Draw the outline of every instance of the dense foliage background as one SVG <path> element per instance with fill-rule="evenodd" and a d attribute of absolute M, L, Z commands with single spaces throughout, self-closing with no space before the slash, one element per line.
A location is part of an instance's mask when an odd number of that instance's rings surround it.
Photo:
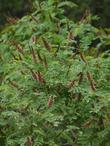
<path fill-rule="evenodd" d="M 1 146 L 110 146 L 110 69 L 110 54 L 109 50 L 110 40 L 110 29 L 105 29 L 97 28 L 91 24 L 96 17 L 86 12 L 78 22 L 74 21 L 68 17 L 66 10 L 78 8 L 75 3 L 68 1 L 61 1 L 53 0 L 41 1 L 39 0 L 34 2 L 35 11 L 19 20 L 15 19 L 10 19 L 11 24 L 4 28 L 0 33 L 0 113 L 0 142 Z"/>
<path fill-rule="evenodd" d="M 110 12 L 109 14 L 110 6 L 110 0 L 70 0 L 76 3 L 77 5 L 78 3 L 79 8 L 73 9 L 75 10 L 70 11 L 71 15 L 71 17 L 77 18 L 76 19 L 77 21 L 80 17 L 81 19 L 82 14 L 84 13 L 86 9 L 89 9 L 93 15 L 97 15 L 99 17 L 99 21 L 96 23 L 94 23 L 95 26 L 102 27 L 110 27 L 110 20 L 109 22 L 110 18 Z"/>
<path fill-rule="evenodd" d="M 98 22 L 93 24 L 99 27 L 99 26 L 106 27 L 110 27 L 110 12 L 109 14 L 110 6 L 110 0 L 70 0 L 75 3 L 80 7 L 74 8 L 66 8 L 66 14 L 71 18 L 75 20 L 79 20 L 82 16 L 83 13 L 88 9 L 90 10 L 93 15 L 97 15 L 100 18 Z M 6 23 L 7 19 L 7 17 L 21 17 L 30 12 L 33 11 L 34 6 L 33 3 L 36 0 L 10 0 L 12 1 L 6 0 L 0 0 L 0 24 L 2 24 Z"/>

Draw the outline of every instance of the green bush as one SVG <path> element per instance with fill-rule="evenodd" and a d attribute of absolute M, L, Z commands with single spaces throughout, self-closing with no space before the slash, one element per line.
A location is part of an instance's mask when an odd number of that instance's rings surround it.
<path fill-rule="evenodd" d="M 110 55 L 105 52 L 100 54 L 100 48 L 102 45 L 110 43 L 110 37 L 105 32 L 94 27 L 90 23 L 92 17 L 88 16 L 80 22 L 75 23 L 64 16 L 63 6 L 70 6 L 72 7 L 77 6 L 73 3 L 67 2 L 60 2 L 49 0 L 40 3 L 36 2 L 36 11 L 30 16 L 25 16 L 15 24 L 8 27 L 1 32 L 0 45 L 0 80 L 1 84 L 0 89 L 0 142 L 1 146 L 77 146 L 110 146 L 110 76 Z M 94 46 L 91 43 L 99 38 L 100 42 Z"/>

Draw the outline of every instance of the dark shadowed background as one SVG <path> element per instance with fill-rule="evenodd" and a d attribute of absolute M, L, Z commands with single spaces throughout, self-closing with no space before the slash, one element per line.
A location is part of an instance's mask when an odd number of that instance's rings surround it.
<path fill-rule="evenodd" d="M 86 9 L 90 9 L 90 10 L 93 15 L 97 15 L 101 18 L 99 20 L 95 25 L 103 27 L 110 27 L 110 0 L 70 0 L 72 1 L 79 5 L 79 7 L 78 8 L 68 9 L 66 10 L 66 14 L 71 18 L 75 20 L 79 20 L 82 16 Z M 7 16 L 8 17 L 17 17 L 19 18 L 29 13 L 33 8 L 32 9 L 33 5 L 32 7 L 33 0 L 0 0 L 0 25 L 2 25 L 6 23 Z"/>

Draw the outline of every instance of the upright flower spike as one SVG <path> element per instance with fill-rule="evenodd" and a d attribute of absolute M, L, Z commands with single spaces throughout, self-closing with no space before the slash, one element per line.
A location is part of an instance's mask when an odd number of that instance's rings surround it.
<path fill-rule="evenodd" d="M 41 84 L 45 84 L 46 83 L 44 78 L 42 74 L 38 71 L 36 72 L 32 70 L 31 71 L 33 78 Z"/>
<path fill-rule="evenodd" d="M 48 105 L 48 108 L 52 107 L 53 103 L 54 103 L 54 99 L 50 96 L 48 100 L 47 107 Z"/>
<path fill-rule="evenodd" d="M 13 42 L 14 47 L 15 46 L 19 53 L 22 53 L 20 54 L 24 55 L 23 47 L 19 44 L 16 44 L 16 42 Z"/>
<path fill-rule="evenodd" d="M 36 59 L 35 49 L 34 51 L 33 47 L 29 47 L 31 48 L 31 52 L 34 62 L 37 63 L 37 57 Z"/>
<path fill-rule="evenodd" d="M 87 72 L 87 76 L 88 80 L 90 83 L 91 88 L 94 92 L 96 89 L 92 75 L 90 72 Z"/>
<path fill-rule="evenodd" d="M 36 51 L 37 53 L 38 58 L 40 62 L 43 62 L 43 60 L 41 56 L 39 51 Z"/>
<path fill-rule="evenodd" d="M 38 80 L 41 84 L 45 84 L 45 81 L 43 75 L 38 71 L 36 74 L 38 78 Z"/>
<path fill-rule="evenodd" d="M 46 49 L 50 52 L 51 51 L 51 47 L 49 43 L 46 39 L 42 37 L 43 42 Z"/>
<path fill-rule="evenodd" d="M 78 75 L 79 80 L 78 78 L 79 81 L 78 81 L 80 85 L 83 80 L 84 75 L 83 72 L 80 72 Z"/>
<path fill-rule="evenodd" d="M 33 146 L 32 138 L 30 137 L 28 137 L 27 140 L 26 144 L 27 142 L 27 146 Z"/>
<path fill-rule="evenodd" d="M 9 80 L 9 82 L 11 85 L 12 86 L 17 89 L 20 90 L 20 88 L 18 84 L 14 81 Z"/>

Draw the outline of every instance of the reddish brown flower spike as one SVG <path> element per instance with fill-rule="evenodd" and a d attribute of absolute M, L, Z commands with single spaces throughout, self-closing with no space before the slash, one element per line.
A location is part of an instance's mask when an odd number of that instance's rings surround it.
<path fill-rule="evenodd" d="M 45 84 L 45 81 L 42 74 L 38 71 L 38 72 L 31 71 L 32 73 L 33 78 L 39 82 L 39 83 L 44 84 Z"/>
<path fill-rule="evenodd" d="M 31 48 L 31 52 L 34 62 L 37 63 L 37 60 L 35 52 L 33 48 Z"/>
<path fill-rule="evenodd" d="M 94 92 L 96 90 L 93 78 L 91 73 L 89 72 L 87 72 L 87 76 L 88 80 L 90 83 L 91 88 Z"/>
<path fill-rule="evenodd" d="M 69 88 L 74 87 L 76 82 L 76 80 L 72 80 L 74 81 L 70 81 L 67 86 Z"/>
<path fill-rule="evenodd" d="M 45 48 L 47 48 L 48 51 L 52 50 L 51 49 L 51 47 L 47 40 L 44 38 L 42 38 Z"/>
<path fill-rule="evenodd" d="M 23 48 L 20 44 L 16 44 L 16 42 L 13 42 L 13 44 L 20 54 L 21 53 L 23 55 L 24 55 Z"/>
<path fill-rule="evenodd" d="M 53 103 L 53 101 L 52 97 L 49 97 L 48 102 L 47 104 L 48 108 L 52 107 Z"/>
<path fill-rule="evenodd" d="M 83 61 L 83 63 L 84 61 L 86 65 L 87 63 L 87 62 L 83 53 L 81 52 L 80 51 L 80 56 Z"/>
<path fill-rule="evenodd" d="M 10 81 L 9 79 L 9 81 L 11 85 L 12 86 L 17 89 L 19 90 L 20 88 L 15 81 Z"/>
<path fill-rule="evenodd" d="M 31 71 L 32 75 L 35 80 L 38 80 L 36 73 L 33 71 Z"/>
<path fill-rule="evenodd" d="M 32 146 L 33 144 L 32 139 L 33 138 L 29 137 L 27 139 L 27 146 Z"/>
<path fill-rule="evenodd" d="M 37 51 L 37 55 L 39 60 L 42 62 L 43 60 L 41 56 L 39 51 Z"/>
<path fill-rule="evenodd" d="M 74 36 L 71 30 L 68 34 L 68 40 L 73 40 L 74 38 Z"/>
<path fill-rule="evenodd" d="M 7 20 L 8 23 L 12 24 L 16 24 L 18 20 L 18 18 L 8 17 Z"/>
<path fill-rule="evenodd" d="M 84 76 L 82 72 L 81 71 L 78 75 L 79 79 L 79 85 L 82 81 L 83 79 L 83 75 Z"/>

